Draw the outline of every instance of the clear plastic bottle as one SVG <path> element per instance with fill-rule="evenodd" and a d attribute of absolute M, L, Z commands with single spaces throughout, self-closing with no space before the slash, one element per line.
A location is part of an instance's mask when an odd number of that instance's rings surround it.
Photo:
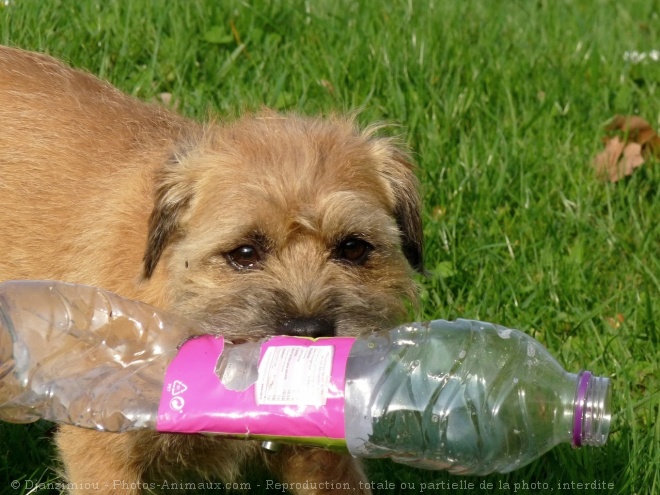
<path fill-rule="evenodd" d="M 154 429 L 165 370 L 177 351 L 177 347 L 186 336 L 202 332 L 196 324 L 141 303 L 125 299 L 104 290 L 86 286 L 47 281 L 13 281 L 0 284 L 0 420 L 18 423 L 32 422 L 41 419 L 105 431 L 122 431 L 144 427 Z"/>
<path fill-rule="evenodd" d="M 609 380 L 584 371 L 577 374 L 567 373 L 537 341 L 519 331 L 481 322 L 464 320 L 415 323 L 358 338 L 311 339 L 279 337 L 234 346 L 215 336 L 206 335 L 185 341 L 187 337 L 206 333 L 200 325 L 96 288 L 52 282 L 8 282 L 0 285 L 0 420 L 25 423 L 41 418 L 60 423 L 114 432 L 145 428 L 174 432 L 209 432 L 249 438 L 308 444 L 346 450 L 356 457 L 387 457 L 395 461 L 426 469 L 445 469 L 462 475 L 512 471 L 536 458 L 560 442 L 596 446 L 605 444 L 610 426 Z"/>
<path fill-rule="evenodd" d="M 422 468 L 444 470 L 456 473 L 481 475 L 496 472 L 506 473 L 529 463 L 559 443 L 568 442 L 577 447 L 584 445 L 601 446 L 606 442 L 610 424 L 610 379 L 595 376 L 586 371 L 575 374 L 566 372 L 540 343 L 522 332 L 479 321 L 462 320 L 452 321 L 437 320 L 429 322 L 404 325 L 387 333 L 375 334 L 357 340 L 352 348 L 347 367 L 346 403 L 347 445 L 352 455 L 364 457 L 388 457 L 398 462 Z"/>

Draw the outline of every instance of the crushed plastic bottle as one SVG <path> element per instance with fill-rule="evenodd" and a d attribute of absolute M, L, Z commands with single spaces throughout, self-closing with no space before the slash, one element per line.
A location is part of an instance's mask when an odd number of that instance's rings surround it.
<path fill-rule="evenodd" d="M 41 418 L 56 422 L 100 430 L 121 431 L 143 427 L 154 428 L 165 369 L 176 354 L 178 346 L 187 335 L 203 332 L 196 324 L 141 303 L 125 299 L 106 291 L 91 287 L 46 281 L 13 281 L 0 284 L 0 420 L 19 423 L 31 422 Z"/>
<path fill-rule="evenodd" d="M 254 439 L 307 444 L 343 450 L 362 458 L 387 458 L 416 467 L 479 475 L 511 471 L 538 457 L 560 442 L 597 446 L 605 444 L 610 426 L 609 380 L 584 371 L 574 375 L 563 370 L 542 345 L 522 332 L 487 323 L 467 320 L 414 323 L 362 337 L 312 339 L 280 336 L 234 346 L 194 322 L 96 288 L 53 282 L 7 282 L 0 285 L 0 420 L 25 423 L 41 418 L 59 423 L 112 432 L 145 429 L 184 433 L 207 432 Z"/>

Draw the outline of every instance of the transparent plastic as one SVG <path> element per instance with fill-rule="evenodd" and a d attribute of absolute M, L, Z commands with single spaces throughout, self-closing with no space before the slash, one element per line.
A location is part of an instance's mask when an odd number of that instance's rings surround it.
<path fill-rule="evenodd" d="M 13 281 L 0 284 L 0 420 L 19 423 L 31 422 L 40 418 L 60 423 L 113 432 L 142 428 L 154 429 L 165 369 L 176 353 L 178 346 L 186 336 L 203 332 L 195 323 L 97 288 L 47 281 Z"/>
<path fill-rule="evenodd" d="M 609 380 L 584 371 L 576 374 L 566 372 L 539 342 L 521 332 L 483 322 L 438 320 L 426 323 L 415 323 L 357 338 L 346 353 L 344 397 L 345 448 L 354 456 L 386 458 L 417 467 L 471 475 L 511 471 L 538 457 L 560 442 L 597 446 L 605 444 L 610 427 Z M 53 282 L 7 282 L 0 285 L 0 420 L 15 422 L 30 422 L 42 418 L 59 423 L 112 432 L 157 428 L 164 376 L 187 336 L 209 333 L 198 324 L 96 288 Z M 213 371 L 229 390 L 250 390 L 259 374 L 260 343 L 225 344 Z M 330 447 L 323 438 L 303 438 L 297 442 Z"/>
<path fill-rule="evenodd" d="M 405 325 L 386 333 L 376 334 L 356 340 L 347 363 L 346 406 L 347 447 L 353 455 L 361 457 L 389 457 L 395 461 L 421 468 L 446 470 L 459 474 L 482 474 L 511 471 L 532 461 L 559 443 L 569 442 L 577 447 L 583 445 L 601 446 L 606 442 L 610 423 L 610 380 L 583 372 L 577 374 L 567 373 L 538 341 L 519 331 L 479 321 L 459 320 L 453 322 L 438 320 L 430 322 Z"/>

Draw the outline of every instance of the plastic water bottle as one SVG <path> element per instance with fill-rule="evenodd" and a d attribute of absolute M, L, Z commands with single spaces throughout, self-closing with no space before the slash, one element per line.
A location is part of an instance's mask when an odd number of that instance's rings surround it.
<path fill-rule="evenodd" d="M 26 423 L 40 418 L 114 433 L 142 428 L 181 433 L 207 432 L 253 439 L 313 445 L 349 452 L 356 457 L 384 458 L 426 469 L 445 469 L 461 475 L 511 471 L 535 459 L 560 442 L 597 446 L 605 444 L 610 426 L 610 380 L 584 372 L 568 374 L 537 341 L 518 331 L 483 322 L 463 320 L 415 323 L 357 338 L 301 338 L 280 336 L 233 346 L 201 325 L 96 288 L 52 282 L 8 282 L 0 285 L 0 420 Z"/>
<path fill-rule="evenodd" d="M 559 443 L 568 442 L 577 447 L 584 445 L 601 446 L 606 442 L 611 419 L 609 379 L 595 376 L 586 370 L 576 374 L 566 372 L 540 343 L 522 332 L 479 321 L 459 320 L 453 322 L 438 320 L 404 325 L 386 333 L 370 335 L 355 342 L 347 365 L 346 412 L 347 446 L 352 455 L 366 457 L 391 457 L 394 461 L 429 469 L 441 469 L 460 474 L 482 475 L 494 472 L 509 472 L 532 461 Z"/>
<path fill-rule="evenodd" d="M 142 303 L 124 299 L 112 293 L 92 287 L 47 281 L 13 281 L 0 284 L 0 420 L 19 423 L 31 422 L 41 418 L 60 423 L 107 431 L 122 431 L 144 427 L 154 428 L 165 369 L 176 354 L 178 345 L 189 335 L 203 332 L 197 324 L 164 312 Z"/>

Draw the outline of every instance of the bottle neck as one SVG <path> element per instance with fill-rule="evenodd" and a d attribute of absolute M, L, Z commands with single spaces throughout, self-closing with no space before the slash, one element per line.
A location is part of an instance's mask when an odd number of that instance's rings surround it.
<path fill-rule="evenodd" d="M 594 376 L 590 371 L 582 371 L 576 375 L 576 387 L 573 405 L 572 444 L 575 448 L 585 445 L 594 446 L 601 446 L 605 444 L 609 431 L 611 419 L 611 390 L 609 378 Z"/>

